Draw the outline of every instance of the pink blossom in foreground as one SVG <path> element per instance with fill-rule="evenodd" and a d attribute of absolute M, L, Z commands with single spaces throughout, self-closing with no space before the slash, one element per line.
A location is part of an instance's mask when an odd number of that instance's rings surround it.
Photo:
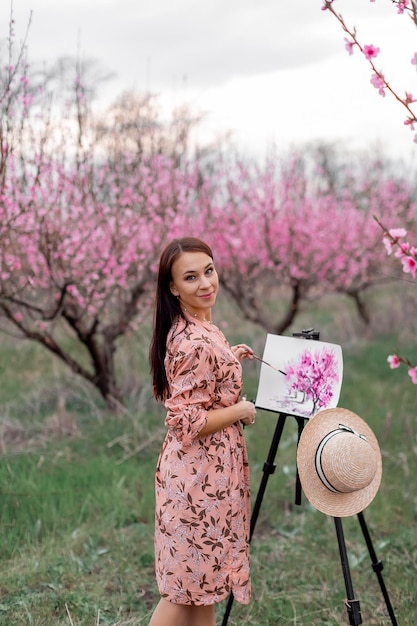
<path fill-rule="evenodd" d="M 409 0 L 399 0 L 397 8 L 397 13 L 399 14 L 403 14 L 409 3 Z"/>
<path fill-rule="evenodd" d="M 371 44 L 372 45 L 364 45 L 363 51 L 367 59 L 370 60 L 377 57 L 380 51 L 380 48 L 376 47 Z"/>
<path fill-rule="evenodd" d="M 378 89 L 379 96 L 380 95 L 384 97 L 385 97 L 385 92 L 384 87 L 385 89 L 385 84 L 383 78 L 379 75 L 375 73 L 371 77 L 370 81 L 374 88 Z"/>
<path fill-rule="evenodd" d="M 417 121 L 416 114 L 410 108 L 410 104 L 415 101 L 409 99 L 410 94 L 406 94 L 406 98 L 401 98 L 395 90 L 391 86 L 380 70 L 377 70 L 374 65 L 374 59 L 379 55 L 380 49 L 371 44 L 362 46 L 357 38 L 356 27 L 352 28 L 348 27 L 343 16 L 334 9 L 332 2 L 325 2 L 323 8 L 328 10 L 338 21 L 347 35 L 351 37 L 354 42 L 360 49 L 373 70 L 374 74 L 371 80 L 371 84 L 376 88 L 381 96 L 385 97 L 387 91 L 392 96 L 406 108 L 408 114 L 404 124 L 409 126 L 410 130 L 414 131 L 414 125 Z M 417 24 L 416 0 L 390 0 L 397 8 L 397 13 L 402 14 L 407 13 L 416 26 Z M 410 60 L 413 65 L 417 66 L 417 52 L 416 51 Z M 413 141 L 417 144 L 417 134 L 414 134 Z"/>
<path fill-rule="evenodd" d="M 395 369 L 401 366 L 401 359 L 398 355 L 394 354 L 395 355 L 389 355 L 387 359 L 391 369 Z"/>
<path fill-rule="evenodd" d="M 402 257 L 401 261 L 403 268 L 404 273 L 410 273 L 414 280 L 417 276 L 417 248 L 411 248 L 410 254 Z"/>
<path fill-rule="evenodd" d="M 353 53 L 353 51 L 354 41 L 350 40 L 347 38 L 345 38 L 345 47 L 349 54 L 350 55 L 354 54 Z"/>
<path fill-rule="evenodd" d="M 323 11 L 327 10 L 331 4 L 332 4 L 334 0 L 326 0 L 321 8 L 322 12 Z"/>
<path fill-rule="evenodd" d="M 411 245 L 409 242 L 405 242 L 399 243 L 400 242 L 395 242 L 398 246 L 394 256 L 400 259 L 406 255 L 411 254 Z"/>
<path fill-rule="evenodd" d="M 383 236 L 383 243 L 386 249 L 388 255 L 392 254 L 393 249 L 393 245 L 397 244 L 399 238 L 405 237 L 408 231 L 403 228 L 393 228 L 388 231 L 388 235 Z"/>
<path fill-rule="evenodd" d="M 414 367 L 408 370 L 408 374 L 411 378 L 411 380 L 413 384 L 417 384 L 417 367 Z"/>
<path fill-rule="evenodd" d="M 394 228 L 389 230 L 389 234 L 393 237 L 396 238 L 405 237 L 407 234 L 407 230 L 403 228 Z"/>

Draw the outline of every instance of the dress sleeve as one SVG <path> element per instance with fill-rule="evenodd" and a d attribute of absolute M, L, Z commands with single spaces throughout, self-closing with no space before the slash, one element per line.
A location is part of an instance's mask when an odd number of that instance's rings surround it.
<path fill-rule="evenodd" d="M 207 422 L 207 412 L 211 409 L 216 398 L 216 361 L 214 352 L 208 344 L 197 343 L 187 345 L 187 350 L 181 351 L 167 360 L 167 376 L 170 383 L 170 397 L 164 402 L 167 410 L 166 424 L 184 447 L 189 447 Z"/>

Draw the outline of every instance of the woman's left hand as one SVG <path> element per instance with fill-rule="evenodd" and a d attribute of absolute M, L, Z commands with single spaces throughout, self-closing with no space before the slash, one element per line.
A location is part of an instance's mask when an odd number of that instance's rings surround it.
<path fill-rule="evenodd" d="M 248 345 L 244 344 L 239 344 L 235 346 L 231 346 L 231 349 L 236 358 L 237 358 L 241 363 L 244 358 L 253 359 L 253 355 L 254 353 L 252 349 Z"/>

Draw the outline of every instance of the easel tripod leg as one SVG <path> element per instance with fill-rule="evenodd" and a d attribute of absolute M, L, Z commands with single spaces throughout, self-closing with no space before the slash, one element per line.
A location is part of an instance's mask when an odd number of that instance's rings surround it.
<path fill-rule="evenodd" d="M 267 484 L 270 476 L 274 473 L 276 468 L 275 459 L 278 447 L 280 441 L 287 416 L 284 414 L 280 414 L 278 419 L 268 455 L 263 467 L 263 474 L 257 496 L 251 515 L 250 534 L 250 541 L 253 535 L 260 510 Z"/>
<path fill-rule="evenodd" d="M 349 618 L 349 624 L 352 626 L 357 626 L 362 624 L 361 611 L 359 601 L 354 599 L 354 594 L 346 548 L 342 524 L 341 518 L 335 518 L 334 519 L 335 524 L 340 556 L 346 591 L 347 597 L 346 605 Z"/>
<path fill-rule="evenodd" d="M 298 466 L 297 465 L 296 474 L 295 499 L 295 505 L 301 505 L 302 497 L 302 488 L 298 470 Z M 298 428 L 298 441 L 299 443 L 305 424 L 305 418 L 301 417 L 296 417 Z"/>
<path fill-rule="evenodd" d="M 372 542 L 364 517 L 363 513 L 361 512 L 357 514 L 362 531 L 371 559 L 373 569 L 376 574 L 385 602 L 390 619 L 393 626 L 398 626 L 384 581 L 382 576 L 383 564 L 377 557 Z"/>

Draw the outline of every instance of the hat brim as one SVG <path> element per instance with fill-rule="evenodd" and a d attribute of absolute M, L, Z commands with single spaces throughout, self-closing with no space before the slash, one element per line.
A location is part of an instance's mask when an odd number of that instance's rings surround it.
<path fill-rule="evenodd" d="M 373 500 L 380 486 L 382 475 L 382 459 L 378 442 L 373 432 L 363 419 L 354 413 L 344 408 L 331 408 L 320 411 L 308 421 L 302 432 L 297 449 L 297 459 L 298 471 L 302 488 L 306 497 L 315 508 L 324 513 L 336 517 L 345 517 L 357 514 L 365 509 Z M 315 457 L 318 446 L 325 436 L 333 430 L 339 428 L 339 424 L 345 425 L 366 436 L 366 440 L 374 450 L 377 466 L 373 480 L 365 488 L 349 493 L 335 493 L 329 490 L 322 482 L 317 473 L 315 465 Z"/>

